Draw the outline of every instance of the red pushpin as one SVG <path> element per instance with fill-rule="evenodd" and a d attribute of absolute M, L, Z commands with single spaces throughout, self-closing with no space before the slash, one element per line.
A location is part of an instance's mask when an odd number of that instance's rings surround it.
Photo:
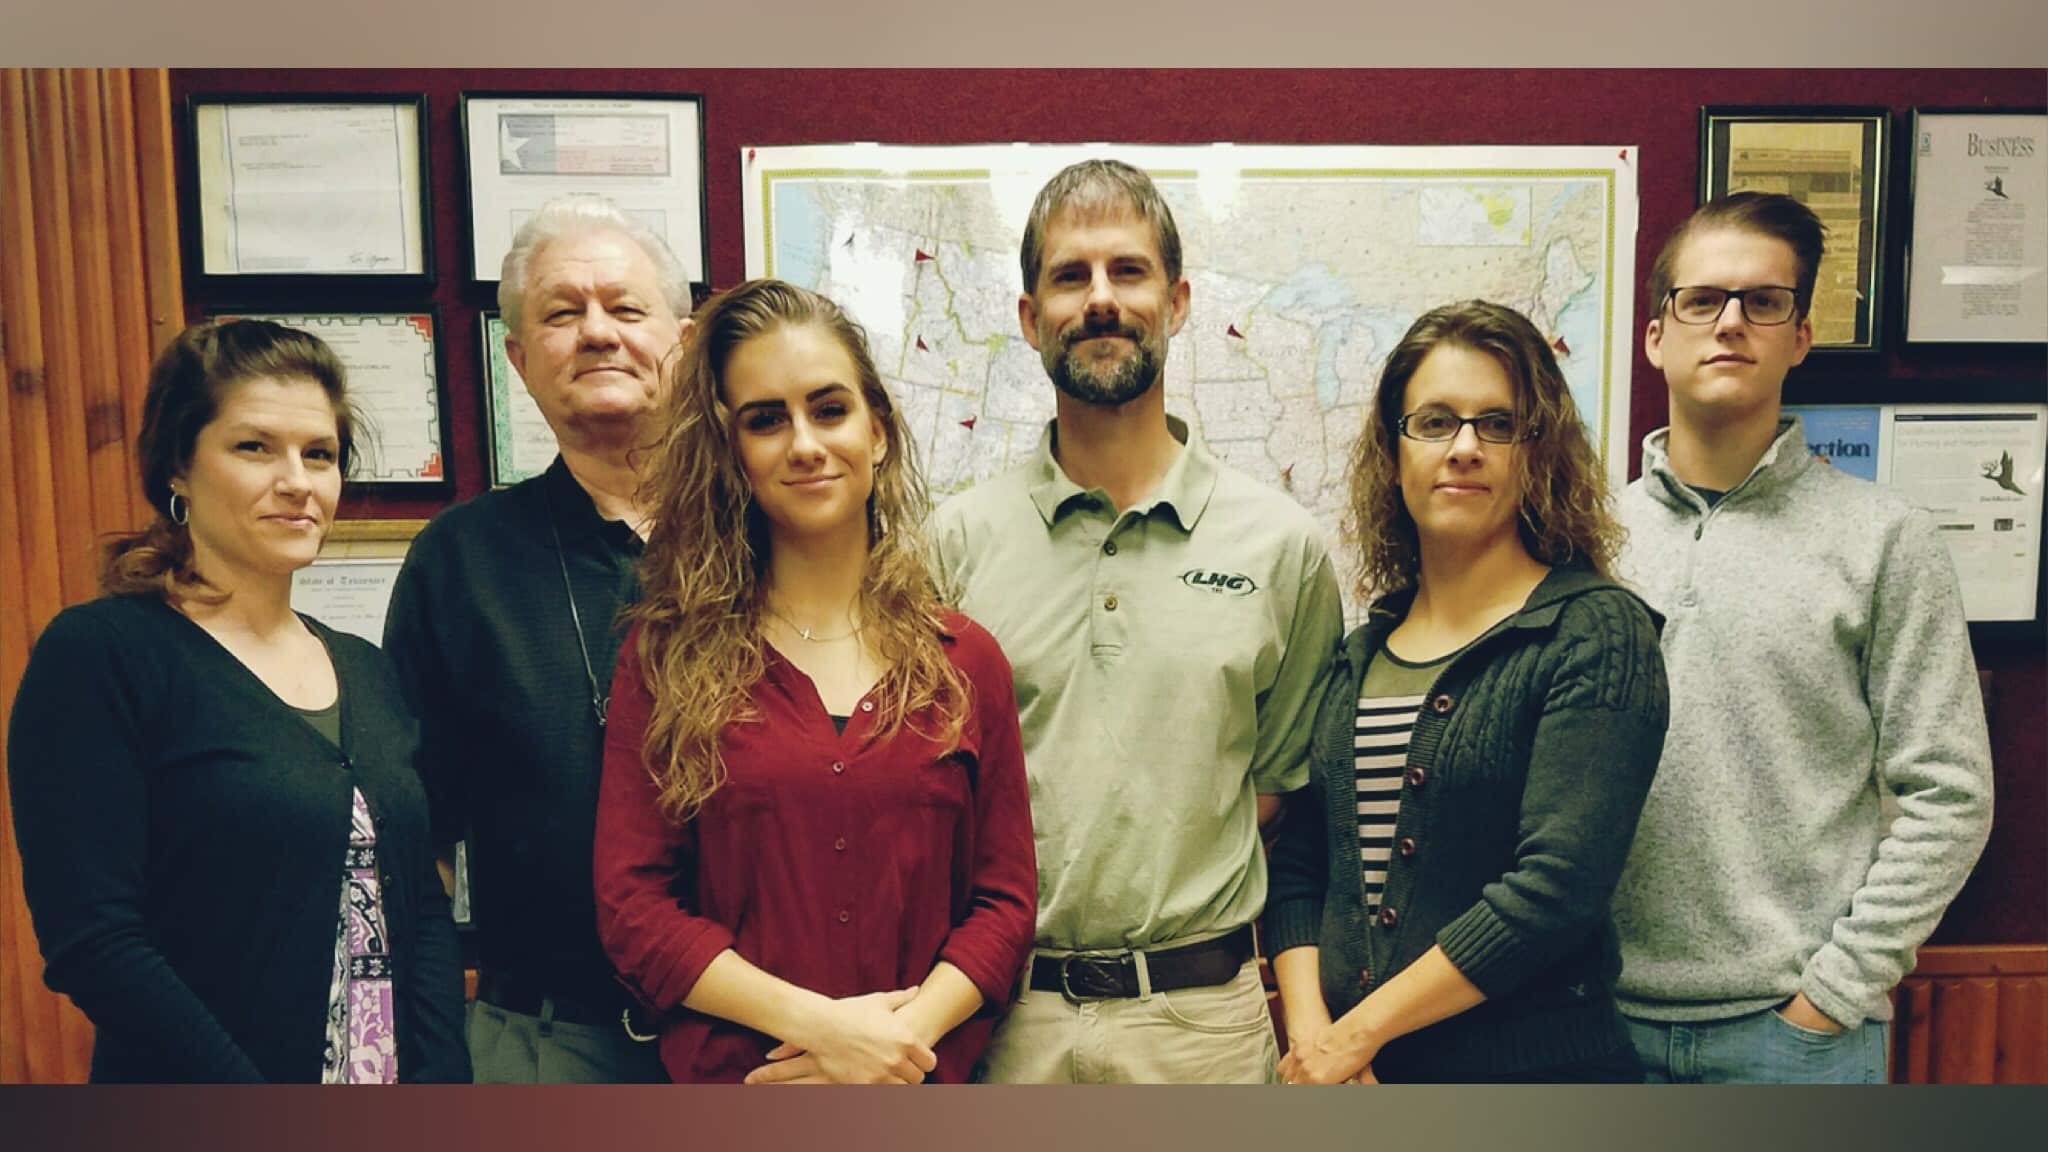
<path fill-rule="evenodd" d="M 1293 484 L 1293 479 L 1294 465 L 1291 464 L 1282 469 L 1281 476 L 1284 484 L 1291 492 Z"/>
<path fill-rule="evenodd" d="M 920 351 L 929 351 L 928 346 L 921 336 L 916 337 L 916 348 Z"/>
<path fill-rule="evenodd" d="M 932 261 L 934 257 L 920 248 L 915 251 L 914 262 L 925 262 Z"/>
<path fill-rule="evenodd" d="M 1569 346 L 1563 337 L 1559 335 L 1552 343 L 1552 348 L 1558 353 L 1565 356 L 1569 356 L 1572 354 Z"/>
<path fill-rule="evenodd" d="M 978 419 L 974 417 L 970 417 L 959 421 L 959 424 L 971 432 L 975 427 Z"/>
<path fill-rule="evenodd" d="M 1227 336 L 1239 339 L 1245 339 L 1242 333 L 1236 328 L 1233 323 L 1227 327 Z"/>

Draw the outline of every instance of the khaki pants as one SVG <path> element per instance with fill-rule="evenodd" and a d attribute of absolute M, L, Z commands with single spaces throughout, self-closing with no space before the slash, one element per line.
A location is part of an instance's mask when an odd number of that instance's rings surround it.
<path fill-rule="evenodd" d="M 998 1028 L 985 1059 L 985 1080 L 994 1083 L 1272 1083 L 1275 1078 L 1277 1047 L 1273 1025 L 1255 961 L 1247 961 L 1230 983 L 1155 993 L 1144 997 L 1070 1003 L 1060 992 L 1024 990 Z"/>

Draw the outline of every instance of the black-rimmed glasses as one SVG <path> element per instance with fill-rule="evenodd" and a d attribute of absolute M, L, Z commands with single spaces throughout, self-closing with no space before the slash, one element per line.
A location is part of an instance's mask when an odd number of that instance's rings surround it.
<path fill-rule="evenodd" d="M 1503 410 L 1491 410 L 1472 417 L 1461 417 L 1447 408 L 1425 407 L 1400 417 L 1394 424 L 1398 433 L 1412 440 L 1430 443 L 1440 443 L 1454 440 L 1465 425 L 1470 424 L 1481 441 L 1503 445 L 1534 438 L 1537 434 L 1534 427 L 1524 430 L 1515 413 Z"/>
<path fill-rule="evenodd" d="M 1703 325 L 1715 323 L 1722 314 L 1729 297 L 1738 298 L 1742 315 L 1751 325 L 1774 326 L 1789 322 L 1796 312 L 1797 298 L 1795 288 L 1783 286 L 1766 285 L 1743 289 L 1730 289 L 1712 286 L 1694 286 L 1674 287 L 1667 295 L 1673 318 L 1684 324 Z"/>

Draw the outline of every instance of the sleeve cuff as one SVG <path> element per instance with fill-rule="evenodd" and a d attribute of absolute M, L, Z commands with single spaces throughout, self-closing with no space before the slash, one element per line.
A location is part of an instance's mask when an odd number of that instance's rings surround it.
<path fill-rule="evenodd" d="M 711 962 L 720 954 L 733 946 L 733 936 L 724 926 L 702 919 L 702 929 L 684 949 L 667 972 L 643 990 L 651 1006 L 657 1010 L 666 1011 L 681 1005 Z"/>
<path fill-rule="evenodd" d="M 1524 946 L 1520 936 L 1495 914 L 1489 905 L 1480 901 L 1438 932 L 1437 942 L 1453 965 L 1491 1000 L 1509 991 L 1527 974 L 1523 964 Z"/>
<path fill-rule="evenodd" d="M 1262 941 L 1268 958 L 1297 947 L 1320 945 L 1322 910 L 1319 900 L 1296 898 L 1268 906 L 1264 916 L 1264 935 Z"/>

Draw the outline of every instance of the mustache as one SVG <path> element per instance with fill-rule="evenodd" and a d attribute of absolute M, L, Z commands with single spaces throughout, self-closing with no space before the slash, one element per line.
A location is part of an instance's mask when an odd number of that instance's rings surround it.
<path fill-rule="evenodd" d="M 1139 343 L 1143 343 L 1144 333 L 1136 327 L 1118 321 L 1103 323 L 1086 322 L 1080 327 L 1070 331 L 1062 337 L 1063 348 L 1070 349 L 1083 340 L 1111 336 L 1123 337 Z"/>

